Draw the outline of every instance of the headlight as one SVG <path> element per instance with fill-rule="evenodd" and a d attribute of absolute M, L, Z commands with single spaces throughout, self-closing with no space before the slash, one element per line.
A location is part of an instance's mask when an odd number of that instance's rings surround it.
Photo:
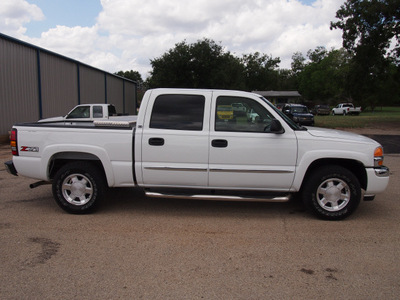
<path fill-rule="evenodd" d="M 374 154 L 374 166 L 377 167 L 382 166 L 383 164 L 384 156 L 383 152 L 383 148 L 381 147 L 379 147 L 375 149 Z"/>

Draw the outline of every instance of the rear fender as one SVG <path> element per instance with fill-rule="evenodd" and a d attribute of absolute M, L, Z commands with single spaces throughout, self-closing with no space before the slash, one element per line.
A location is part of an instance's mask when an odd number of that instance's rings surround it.
<path fill-rule="evenodd" d="M 77 145 L 51 145 L 44 150 L 42 156 L 42 163 L 40 172 L 46 176 L 46 178 L 50 179 L 55 170 L 54 169 L 54 162 L 57 160 L 70 160 L 77 161 L 75 160 L 90 161 L 99 161 L 104 171 L 107 180 L 108 186 L 113 186 L 115 183 L 115 178 L 111 162 L 109 157 L 105 149 L 95 146 L 85 145 L 81 147 L 77 147 Z"/>

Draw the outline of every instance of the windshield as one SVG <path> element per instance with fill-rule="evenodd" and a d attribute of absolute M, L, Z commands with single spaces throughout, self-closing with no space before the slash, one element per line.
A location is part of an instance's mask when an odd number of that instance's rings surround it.
<path fill-rule="evenodd" d="M 272 103 L 263 97 L 260 97 L 260 99 L 267 103 L 276 113 L 280 115 L 283 120 L 294 130 L 302 130 L 303 127 L 301 127 L 294 122 L 281 111 L 275 107 Z"/>
<path fill-rule="evenodd" d="M 67 119 L 76 118 L 89 118 L 90 116 L 90 106 L 79 106 L 74 109 L 67 115 Z"/>
<path fill-rule="evenodd" d="M 292 111 L 296 113 L 308 113 L 308 111 L 307 107 L 293 107 L 293 110 Z"/>

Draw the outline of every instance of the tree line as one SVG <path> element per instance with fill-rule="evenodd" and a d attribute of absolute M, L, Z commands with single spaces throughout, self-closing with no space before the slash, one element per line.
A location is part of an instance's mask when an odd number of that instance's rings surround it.
<path fill-rule="evenodd" d="M 322 46 L 310 50 L 305 54 L 297 52 L 292 55 L 291 69 L 279 69 L 280 58 L 257 52 L 243 55 L 239 57 L 228 51 L 221 44 L 206 38 L 191 44 L 183 41 L 159 57 L 150 60 L 152 70 L 149 77 L 144 82 L 138 71 L 120 71 L 115 74 L 132 79 L 146 88 L 164 87 L 233 89 L 253 91 L 260 90 L 298 90 L 306 102 L 315 103 L 334 104 L 339 101 L 351 101 L 364 107 L 374 108 L 379 105 L 400 105 L 400 0 L 347 0 L 336 13 L 337 21 L 330 24 L 332 30 L 342 29 L 343 47 L 339 49 L 327 49 Z"/>

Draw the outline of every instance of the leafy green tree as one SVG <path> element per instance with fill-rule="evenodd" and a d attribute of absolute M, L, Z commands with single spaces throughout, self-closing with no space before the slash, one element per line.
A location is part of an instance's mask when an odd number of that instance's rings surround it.
<path fill-rule="evenodd" d="M 312 50 L 311 49 L 307 52 L 307 56 L 312 63 L 318 63 L 322 61 L 328 54 L 328 52 L 324 46 L 318 46 L 316 49 Z"/>
<path fill-rule="evenodd" d="M 349 75 L 349 62 L 351 57 L 345 49 L 326 51 L 325 47 L 318 47 L 314 50 L 309 50 L 308 53 L 309 62 L 299 74 L 299 89 L 301 94 L 308 100 L 321 103 L 328 103 L 333 104 L 337 101 L 349 98 L 349 94 L 346 83 Z"/>
<path fill-rule="evenodd" d="M 119 76 L 124 77 L 137 82 L 138 83 L 143 83 L 143 80 L 140 73 L 137 71 L 129 70 L 131 71 L 119 71 L 115 73 L 115 74 Z"/>
<path fill-rule="evenodd" d="M 400 45 L 400 28 L 399 24 L 400 18 L 400 4 L 399 0 L 347 0 L 336 13 L 336 17 L 340 21 L 331 22 L 331 29 L 342 29 L 343 47 L 356 54 L 366 54 L 359 51 L 365 52 L 365 48 L 371 48 L 382 57 L 389 56 L 399 63 Z M 396 43 L 393 49 L 389 50 L 390 46 L 395 42 Z"/>
<path fill-rule="evenodd" d="M 295 52 L 292 56 L 291 70 L 296 74 L 297 74 L 303 71 L 306 65 L 306 59 L 302 53 L 300 52 Z"/>
<path fill-rule="evenodd" d="M 291 91 L 298 90 L 298 77 L 296 73 L 289 69 L 279 69 L 277 72 L 277 81 L 276 86 L 274 86 L 272 90 L 283 91 Z"/>
<path fill-rule="evenodd" d="M 373 109 L 376 105 L 387 103 L 388 99 L 382 96 L 384 93 L 383 88 L 392 90 L 396 88 L 396 84 L 392 79 L 398 76 L 391 71 L 392 65 L 397 65 L 397 70 L 395 73 L 399 73 L 400 63 L 400 28 L 399 24 L 400 18 L 400 4 L 399 0 L 347 0 L 336 13 L 336 18 L 340 20 L 331 23 L 331 29 L 342 29 L 343 45 L 353 56 L 350 66 L 348 80 L 348 86 L 350 90 L 352 98 L 357 102 L 361 103 L 365 106 L 369 106 Z M 391 81 L 395 85 L 387 86 Z"/>
<path fill-rule="evenodd" d="M 280 62 L 280 58 L 273 58 L 267 55 L 256 52 L 252 54 L 246 54 L 242 57 L 241 61 L 244 67 L 244 71 L 245 83 L 247 89 L 252 90 L 271 90 L 276 88 L 278 81 L 279 74 L 277 70 L 278 66 Z"/>
<path fill-rule="evenodd" d="M 244 87 L 243 74 L 243 67 L 239 59 L 231 54 L 229 51 L 225 51 L 222 46 L 209 39 L 204 39 L 192 44 L 188 44 L 184 41 L 175 45 L 175 48 L 171 49 L 160 57 L 151 60 L 152 70 L 148 82 L 150 87 L 171 87 L 194 88 L 234 88 L 239 89 Z"/>

